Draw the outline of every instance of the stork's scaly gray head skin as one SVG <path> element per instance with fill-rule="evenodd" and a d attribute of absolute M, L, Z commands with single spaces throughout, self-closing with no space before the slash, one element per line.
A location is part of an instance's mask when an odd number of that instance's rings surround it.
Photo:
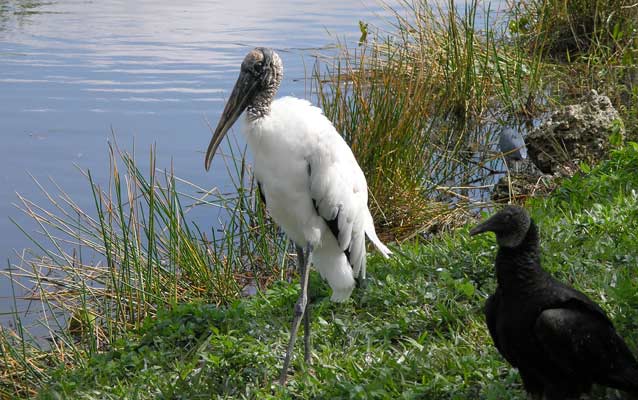
<path fill-rule="evenodd" d="M 213 157 L 224 136 L 236 121 L 243 111 L 247 109 L 248 118 L 253 120 L 263 117 L 269 113 L 272 100 L 281 83 L 283 72 L 282 62 L 278 54 L 271 49 L 265 48 L 255 48 L 248 53 L 242 63 L 239 76 L 225 107 L 208 148 L 205 158 L 205 169 L 209 169 Z"/>
<path fill-rule="evenodd" d="M 530 227 L 531 221 L 530 217 L 526 210 L 519 206 L 509 205 L 499 211 L 483 222 L 471 229 L 470 235 L 474 235 L 490 231 L 495 233 L 499 246 L 504 247 L 516 247 L 520 245 L 525 238 Z"/>

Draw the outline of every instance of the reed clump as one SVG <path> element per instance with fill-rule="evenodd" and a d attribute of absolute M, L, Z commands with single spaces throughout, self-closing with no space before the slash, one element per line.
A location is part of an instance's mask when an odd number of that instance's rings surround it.
<path fill-rule="evenodd" d="M 571 1 L 549 0 L 533 0 L 524 2 L 518 2 L 514 5 L 516 17 L 510 21 L 509 28 L 522 36 L 530 47 L 544 46 L 548 55 L 557 58 L 568 60 L 594 53 L 605 48 L 613 54 L 623 55 L 628 47 L 635 47 L 636 33 L 638 26 L 638 7 L 635 2 L 628 0 L 575 0 Z"/>
<path fill-rule="evenodd" d="M 246 287 L 258 290 L 274 279 L 280 279 L 288 261 L 287 241 L 267 218 L 253 188 L 251 174 L 243 153 L 229 154 L 226 165 L 236 184 L 233 193 L 222 193 L 217 189 L 205 190 L 176 177 L 172 170 L 158 170 L 153 149 L 147 166 L 136 162 L 134 155 L 110 146 L 111 165 L 108 184 L 104 187 L 94 182 L 91 172 L 84 172 L 94 200 L 94 210 L 83 209 L 58 186 L 56 194 L 35 180 L 49 204 L 41 205 L 19 195 L 20 209 L 39 224 L 39 237 L 27 232 L 38 251 L 26 252 L 2 274 L 13 283 L 15 304 L 36 304 L 31 310 L 23 313 L 15 310 L 13 328 L 2 327 L 0 331 L 0 396 L 30 395 L 50 378 L 47 370 L 65 365 L 72 366 L 82 365 L 88 357 L 110 348 L 112 344 L 130 332 L 139 329 L 144 321 L 162 309 L 172 308 L 176 304 L 200 300 L 217 305 L 227 304 L 239 298 Z M 189 221 L 188 212 L 195 207 L 217 209 L 221 227 L 206 231 Z M 33 326 L 22 326 L 22 317 L 26 315 Z"/>
<path fill-rule="evenodd" d="M 485 200 L 488 187 L 496 183 L 495 176 L 503 166 L 495 156 L 495 134 L 502 125 L 532 126 L 541 115 L 562 104 L 568 104 L 594 89 L 609 96 L 625 122 L 630 140 L 638 135 L 638 35 L 638 7 L 625 1 L 597 0 L 592 14 L 592 2 L 576 1 L 535 0 L 508 3 L 504 9 L 492 10 L 489 2 L 417 1 L 402 1 L 399 7 L 390 8 L 394 29 L 390 32 L 370 29 L 361 23 L 362 39 L 357 48 L 344 47 L 334 62 L 316 73 L 320 104 L 350 144 L 366 175 L 373 199 L 373 213 L 381 225 L 382 235 L 400 240 L 444 226 L 446 221 L 463 221 L 464 205 Z M 563 31 L 572 33 L 573 50 L 562 51 Z M 555 57 L 560 51 L 567 57 Z"/>
<path fill-rule="evenodd" d="M 469 2 L 463 8 L 452 2 L 436 5 L 424 1 L 410 2 L 405 1 L 400 9 L 393 9 L 394 32 L 365 32 L 366 41 L 354 49 L 344 48 L 340 55 L 324 73 L 317 73 L 319 100 L 325 112 L 350 144 L 368 179 L 370 191 L 374 198 L 373 211 L 384 235 L 400 240 L 415 236 L 415 232 L 428 232 L 454 222 L 462 222 L 467 205 L 485 199 L 484 185 L 490 183 L 498 166 L 492 150 L 494 140 L 492 132 L 504 114 L 530 115 L 535 109 L 539 96 L 543 95 L 543 63 L 510 44 L 504 32 L 500 31 L 489 8 L 481 9 L 478 1 Z"/>
<path fill-rule="evenodd" d="M 550 86 L 551 95 L 561 104 L 581 97 L 593 89 L 608 96 L 619 111 L 627 129 L 627 135 L 630 140 L 637 140 L 638 133 L 638 2 L 627 0 L 562 1 L 556 0 L 532 0 L 513 3 L 510 14 L 509 28 L 517 46 L 531 54 L 540 54 L 554 68 L 561 71 L 562 78 Z"/>

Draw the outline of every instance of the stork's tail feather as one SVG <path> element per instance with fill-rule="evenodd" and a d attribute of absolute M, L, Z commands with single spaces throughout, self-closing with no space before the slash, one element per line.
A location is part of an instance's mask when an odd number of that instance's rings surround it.
<path fill-rule="evenodd" d="M 336 240 L 328 240 L 321 246 L 314 249 L 313 254 L 313 262 L 316 269 L 325 280 L 327 281 L 333 292 L 330 299 L 335 302 L 344 302 L 349 298 L 356 284 L 353 274 L 353 270 L 350 265 L 345 255 L 338 246 Z"/>
<path fill-rule="evenodd" d="M 376 234 L 371 215 L 368 219 L 365 229 L 366 235 L 369 239 L 384 257 L 384 258 L 388 258 L 392 255 L 392 251 L 384 244 L 381 241 Z"/>
<path fill-rule="evenodd" d="M 336 302 L 339 303 L 347 301 L 351 295 L 352 292 L 354 288 L 352 286 L 351 288 L 341 289 L 333 289 L 333 291 L 330 299 L 332 302 Z"/>

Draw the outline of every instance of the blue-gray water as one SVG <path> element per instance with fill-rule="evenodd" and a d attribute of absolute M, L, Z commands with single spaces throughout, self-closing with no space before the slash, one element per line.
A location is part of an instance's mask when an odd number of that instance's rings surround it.
<path fill-rule="evenodd" d="M 151 144 L 157 144 L 158 168 L 169 168 L 172 159 L 176 175 L 205 187 L 222 186 L 228 181 L 223 167 L 206 174 L 203 168 L 203 154 L 211 135 L 205 119 L 214 125 L 237 75 L 242 58 L 249 48 L 259 45 L 279 49 L 285 65 L 285 79 L 279 94 L 310 98 L 305 77 L 310 75 L 314 61 L 312 54 L 331 52 L 324 48 L 339 40 L 354 43 L 359 36 L 358 20 L 382 23 L 384 12 L 378 2 L 366 0 L 280 1 L 226 1 L 106 0 L 24 1 L 0 1 L 0 158 L 0 257 L 16 259 L 13 251 L 34 246 L 9 220 L 14 219 L 30 232 L 37 231 L 35 223 L 11 205 L 17 202 L 16 191 L 39 204 L 48 204 L 27 173 L 55 190 L 48 180 L 50 176 L 82 207 L 91 211 L 93 199 L 86 180 L 76 168 L 90 169 L 98 183 L 105 184 L 108 176 L 107 141 L 111 139 L 113 130 L 121 147 L 131 151 L 134 142 L 139 161 L 147 159 Z M 7 311 L 10 291 L 5 279 L 0 284 L 0 311 Z M 193 213 L 199 225 L 209 227 L 216 223 L 213 216 Z"/>

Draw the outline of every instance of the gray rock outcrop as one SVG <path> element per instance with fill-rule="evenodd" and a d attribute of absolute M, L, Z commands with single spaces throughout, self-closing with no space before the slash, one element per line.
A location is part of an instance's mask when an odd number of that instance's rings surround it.
<path fill-rule="evenodd" d="M 605 157 L 611 147 L 610 138 L 613 133 L 620 134 L 620 140 L 624 139 L 624 129 L 618 113 L 607 96 L 599 95 L 596 91 L 592 90 L 581 103 L 567 106 L 553 113 L 548 119 L 532 130 L 526 138 L 526 142 L 529 155 L 534 164 L 543 172 L 552 174 L 560 171 L 563 166 L 577 164 L 582 161 L 594 163 Z"/>

